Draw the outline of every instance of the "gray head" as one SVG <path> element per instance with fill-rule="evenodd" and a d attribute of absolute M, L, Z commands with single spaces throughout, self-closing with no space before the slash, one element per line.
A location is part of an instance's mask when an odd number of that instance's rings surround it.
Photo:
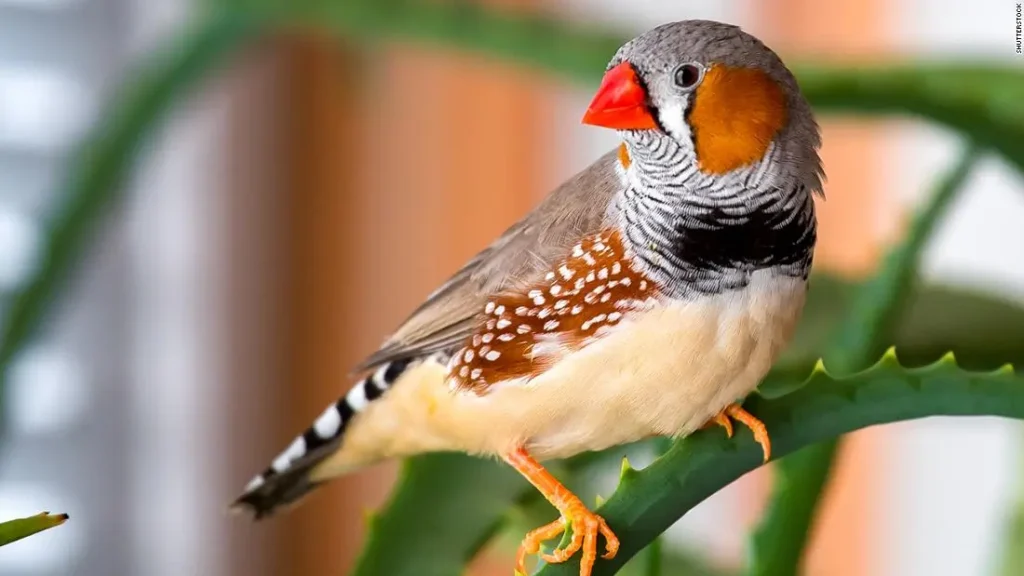
<path fill-rule="evenodd" d="M 736 26 L 706 20 L 689 20 L 661 25 L 622 45 L 610 62 L 601 86 L 584 118 L 585 123 L 617 129 L 631 149 L 664 145 L 664 138 L 691 152 L 687 157 L 695 159 L 701 171 L 710 176 L 730 174 L 763 160 L 774 143 L 773 164 L 812 191 L 821 191 L 820 133 L 809 106 L 791 73 L 771 49 Z"/>

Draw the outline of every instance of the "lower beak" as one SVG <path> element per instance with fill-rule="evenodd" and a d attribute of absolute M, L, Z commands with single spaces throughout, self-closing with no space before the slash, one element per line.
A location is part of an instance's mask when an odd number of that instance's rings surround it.
<path fill-rule="evenodd" d="M 623 62 L 607 71 L 597 92 L 582 120 L 586 124 L 622 130 L 656 129 L 658 126 L 647 104 L 647 92 L 639 82 L 635 71 L 629 62 Z"/>

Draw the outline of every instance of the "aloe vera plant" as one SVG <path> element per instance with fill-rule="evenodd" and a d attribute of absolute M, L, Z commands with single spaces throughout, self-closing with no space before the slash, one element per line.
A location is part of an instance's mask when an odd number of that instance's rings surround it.
<path fill-rule="evenodd" d="M 1020 376 L 1007 369 L 980 371 L 1006 361 L 1024 362 L 1024 311 L 1006 302 L 931 286 L 913 286 L 914 272 L 894 265 L 865 285 L 816 274 L 804 321 L 793 346 L 746 407 L 770 426 L 776 457 L 865 426 L 931 415 L 997 415 L 1024 419 L 1024 392 Z M 0 342 L 0 380 L 9 362 L 36 330 L 105 210 L 115 204 L 122 185 L 145 142 L 178 99 L 213 70 L 215 64 L 255 39 L 277 30 L 316 27 L 359 42 L 410 41 L 474 52 L 576 82 L 595 82 L 609 56 L 627 35 L 531 15 L 513 14 L 468 3 L 419 0 L 238 0 L 213 2 L 193 28 L 166 48 L 163 58 L 142 68 L 83 146 L 64 183 L 68 200 L 46 231 L 43 265 L 11 304 Z M 462 573 L 466 563 L 507 521 L 517 507 L 535 497 L 520 478 L 494 463 L 452 454 L 423 456 L 406 462 L 391 501 L 368 524 L 369 539 L 354 573 L 361 576 L 448 575 Z M 953 129 L 969 142 L 1001 156 L 1024 172 L 1024 74 L 1019 69 L 989 65 L 932 63 L 845 69 L 808 64 L 795 66 L 800 85 L 820 114 L 909 115 Z M 611 574 L 702 499 L 758 464 L 757 450 L 746 432 L 729 441 L 718 431 L 704 431 L 677 443 L 643 471 L 627 470 L 617 491 L 599 508 L 624 541 L 617 559 L 597 564 L 597 574 Z M 876 358 L 894 342 L 903 358 L 915 363 L 933 360 L 952 348 L 968 370 L 961 367 L 949 356 L 924 368 L 905 368 L 891 351 L 869 369 L 847 375 L 867 358 Z M 829 458 L 822 456 L 816 466 L 794 467 L 790 486 L 812 486 L 812 497 L 827 476 Z M 772 566 L 759 549 L 788 550 L 781 574 L 795 566 L 803 546 L 796 535 L 784 544 L 759 543 L 751 566 Z M 587 455 L 565 462 L 560 471 L 570 483 L 593 472 L 597 458 Z M 782 506 L 783 516 L 767 516 L 767 523 L 800 520 L 803 527 L 813 511 L 813 500 L 804 509 Z M 911 234 L 903 249 L 906 257 L 915 259 L 930 236 L 930 227 Z M 873 309 L 873 324 L 859 326 L 848 321 L 852 301 Z M 543 567 L 542 574 L 572 574 L 576 568 L 571 563 Z M 816 362 L 822 355 L 840 367 L 835 377 Z M 841 335 L 832 351 L 819 344 L 838 331 Z M 394 554 L 393 542 L 402 542 L 403 554 Z M 835 359 L 835 350 L 858 360 Z"/>

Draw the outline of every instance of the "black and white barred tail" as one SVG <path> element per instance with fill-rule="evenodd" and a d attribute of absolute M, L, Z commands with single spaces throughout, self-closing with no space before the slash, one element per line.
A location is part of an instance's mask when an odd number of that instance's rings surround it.
<path fill-rule="evenodd" d="M 310 479 L 309 474 L 314 467 L 337 450 L 347 427 L 354 417 L 386 392 L 412 363 L 413 359 L 403 359 L 390 362 L 380 367 L 373 373 L 354 385 L 347 394 L 328 407 L 304 433 L 294 439 L 287 449 L 277 456 L 266 470 L 252 479 L 245 488 L 243 493 L 231 506 L 232 511 L 251 513 L 256 520 L 266 517 L 283 507 L 295 502 L 320 484 Z"/>

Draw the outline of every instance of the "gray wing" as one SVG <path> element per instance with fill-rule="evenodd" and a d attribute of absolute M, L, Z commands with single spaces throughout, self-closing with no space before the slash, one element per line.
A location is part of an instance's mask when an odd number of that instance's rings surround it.
<path fill-rule="evenodd" d="M 380 349 L 357 366 L 356 371 L 362 371 L 398 359 L 423 356 L 453 347 L 471 336 L 487 300 L 497 292 L 531 284 L 541 279 L 582 237 L 599 231 L 605 227 L 608 207 L 615 192 L 622 187 L 615 170 L 616 154 L 610 152 L 557 188 L 531 212 L 504 232 L 496 241 L 472 258 L 444 284 L 427 298 L 385 342 Z"/>

